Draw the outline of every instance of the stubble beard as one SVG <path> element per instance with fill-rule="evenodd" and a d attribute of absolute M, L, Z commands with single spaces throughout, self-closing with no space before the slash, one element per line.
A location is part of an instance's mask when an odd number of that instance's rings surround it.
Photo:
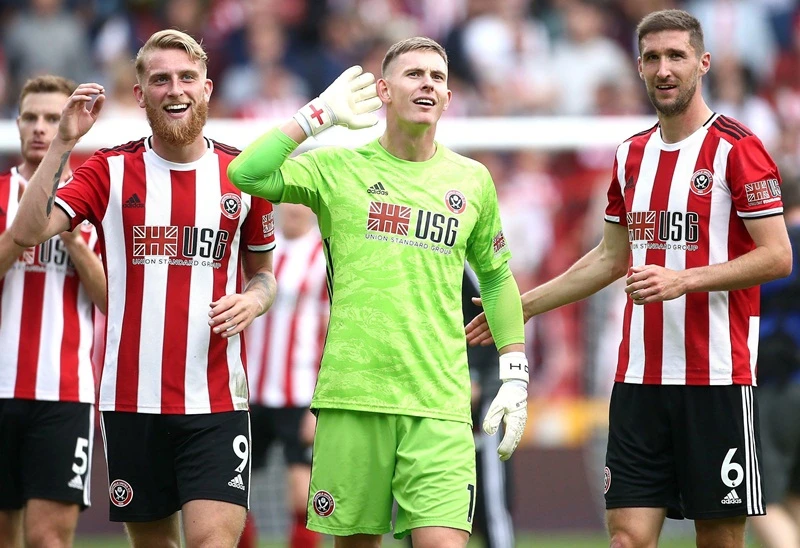
<path fill-rule="evenodd" d="M 698 79 L 695 77 L 691 87 L 682 89 L 676 98 L 671 102 L 660 102 L 656 97 L 656 91 L 655 86 L 652 90 L 648 89 L 648 95 L 651 102 L 659 114 L 666 117 L 673 117 L 681 114 L 685 112 L 696 92 Z"/>
<path fill-rule="evenodd" d="M 166 143 L 173 146 L 187 146 L 195 141 L 202 132 L 208 116 L 208 102 L 204 100 L 191 106 L 191 114 L 188 120 L 175 120 L 169 119 L 163 110 L 146 103 L 145 108 L 147 120 L 154 134 Z"/>

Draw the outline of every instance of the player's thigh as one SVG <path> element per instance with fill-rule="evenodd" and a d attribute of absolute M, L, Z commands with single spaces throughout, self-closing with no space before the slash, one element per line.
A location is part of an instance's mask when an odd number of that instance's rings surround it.
<path fill-rule="evenodd" d="M 312 461 L 312 447 L 302 441 L 300 435 L 301 425 L 305 417 L 309 412 L 308 408 L 301 407 L 275 408 L 276 425 L 277 437 L 283 445 L 284 451 L 284 457 L 287 464 L 301 466 L 310 466 Z"/>
<path fill-rule="evenodd" d="M 175 456 L 166 415 L 103 411 L 101 415 L 101 426 L 107 460 L 109 484 L 109 517 L 112 522 L 161 522 L 177 512 L 180 507 L 175 471 Z M 159 529 L 157 524 L 151 527 L 143 526 L 131 530 L 147 539 L 152 529 Z"/>
<path fill-rule="evenodd" d="M 266 467 L 268 463 L 268 453 L 269 449 L 276 438 L 276 422 L 275 409 L 266 407 L 259 405 L 251 404 L 249 408 L 251 428 L 251 450 L 252 466 L 253 470 L 258 470 Z"/>
<path fill-rule="evenodd" d="M 395 467 L 396 437 L 396 415 L 329 409 L 319 410 L 314 446 L 307 525 L 310 530 L 342 537 L 361 534 L 370 535 L 383 535 L 391 529 L 392 495 L 392 479 Z"/>
<path fill-rule="evenodd" d="M 609 411 L 609 430 L 604 477 L 605 500 L 607 510 L 626 508 L 668 508 L 672 516 L 680 514 L 680 508 L 675 460 L 671 434 L 668 387 L 650 385 L 615 383 L 612 392 Z"/>
<path fill-rule="evenodd" d="M 22 533 L 22 526 L 23 516 L 22 510 L 0 510 L 0 547 L 16 547 L 21 545 Z"/>
<path fill-rule="evenodd" d="M 57 501 L 76 505 L 82 510 L 90 505 L 89 481 L 91 476 L 94 433 L 94 406 L 88 403 L 31 401 L 31 416 L 24 438 L 21 455 L 22 491 L 25 500 L 37 499 Z"/>
<path fill-rule="evenodd" d="M 763 478 L 764 496 L 767 505 L 780 503 L 790 490 L 796 463 L 800 452 L 800 421 L 787 421 L 786 417 L 800 417 L 800 385 L 792 384 L 787 386 L 765 386 L 755 389 L 759 410 L 760 435 L 762 451 L 762 468 L 765 472 Z"/>
<path fill-rule="evenodd" d="M 398 432 L 397 463 L 393 480 L 393 494 L 399 505 L 394 536 L 400 538 L 414 529 L 425 527 L 441 527 L 471 533 L 476 497 L 476 469 L 474 440 L 470 425 L 466 423 L 418 417 L 398 416 Z M 454 533 L 459 538 L 461 533 Z"/>
<path fill-rule="evenodd" d="M 680 387 L 683 394 L 681 412 L 675 419 L 675 438 L 681 495 L 686 517 L 695 520 L 716 519 L 763 514 L 765 506 L 761 482 L 759 431 L 757 409 L 752 386 L 692 386 Z"/>
<path fill-rule="evenodd" d="M 0 511 L 10 512 L 20 510 L 24 504 L 22 485 L 22 463 L 24 459 L 23 451 L 24 434 L 27 429 L 30 418 L 30 400 L 0 399 L 0 453 Z"/>
<path fill-rule="evenodd" d="M 606 522 L 609 536 L 612 541 L 612 546 L 638 546 L 656 547 L 666 515 L 666 508 L 638 507 L 608 509 L 606 513 Z"/>
<path fill-rule="evenodd" d="M 191 501 L 200 500 L 224 502 L 239 506 L 246 510 L 249 506 L 251 465 L 250 458 L 250 425 L 248 411 L 232 411 L 228 412 L 199 415 L 176 416 L 170 418 L 174 431 L 179 432 L 175 449 L 175 471 L 181 506 Z"/>

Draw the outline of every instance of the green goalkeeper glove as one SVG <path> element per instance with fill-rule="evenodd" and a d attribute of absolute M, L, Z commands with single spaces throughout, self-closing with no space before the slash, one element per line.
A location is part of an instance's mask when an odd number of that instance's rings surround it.
<path fill-rule="evenodd" d="M 483 423 L 483 429 L 489 436 L 496 433 L 502 420 L 505 425 L 505 433 L 502 440 L 497 449 L 500 459 L 504 461 L 509 459 L 518 445 L 524 432 L 527 419 L 527 389 L 529 378 L 527 358 L 523 352 L 510 352 L 500 356 L 500 378 L 503 382 L 487 413 Z"/>
<path fill-rule="evenodd" d="M 307 137 L 315 136 L 333 125 L 340 125 L 352 129 L 360 129 L 373 126 L 379 122 L 374 112 L 382 106 L 382 102 L 377 96 L 375 79 L 372 73 L 366 72 L 359 66 L 353 66 L 346 70 L 321 94 L 299 110 L 294 117 L 305 133 Z"/>

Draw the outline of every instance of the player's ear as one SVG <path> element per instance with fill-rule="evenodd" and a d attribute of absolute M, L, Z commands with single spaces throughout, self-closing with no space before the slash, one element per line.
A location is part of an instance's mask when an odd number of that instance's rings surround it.
<path fill-rule="evenodd" d="M 206 102 L 208 102 L 209 101 L 212 94 L 213 88 L 213 81 L 209 79 L 205 79 L 204 89 L 204 93 Z"/>
<path fill-rule="evenodd" d="M 443 107 L 443 111 L 448 109 L 450 103 L 452 98 L 452 91 L 448 89 L 447 92 L 446 96 L 446 100 Z"/>
<path fill-rule="evenodd" d="M 640 78 L 640 79 L 644 81 L 644 77 L 642 67 L 642 59 L 640 55 L 637 59 L 637 71 Z"/>
<path fill-rule="evenodd" d="M 133 91 L 136 101 L 140 108 L 145 108 L 144 93 L 141 85 L 137 83 L 134 86 Z"/>
<path fill-rule="evenodd" d="M 391 101 L 389 88 L 388 83 L 384 78 L 379 78 L 376 83 L 377 94 L 378 96 L 384 104 L 388 104 Z"/>

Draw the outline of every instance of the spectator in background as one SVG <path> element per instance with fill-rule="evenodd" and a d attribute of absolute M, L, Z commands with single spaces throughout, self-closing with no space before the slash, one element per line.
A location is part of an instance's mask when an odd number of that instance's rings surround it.
<path fill-rule="evenodd" d="M 267 12 L 254 12 L 246 22 L 245 35 L 249 57 L 246 63 L 230 67 L 224 73 L 220 90 L 223 104 L 223 113 L 229 116 L 251 119 L 282 119 L 291 115 L 308 101 L 308 89 L 304 82 L 285 66 L 288 43 L 285 29 L 273 15 Z"/>
<path fill-rule="evenodd" d="M 734 57 L 728 56 L 717 56 L 715 60 L 715 71 L 710 79 L 711 107 L 718 112 L 724 112 L 740 121 L 758 135 L 767 150 L 771 153 L 775 153 L 780 137 L 780 126 L 776 115 L 768 101 L 757 95 L 756 84 L 751 71 Z"/>
<path fill-rule="evenodd" d="M 61 77 L 47 75 L 31 79 L 23 87 L 20 95 L 18 124 L 22 162 L 0 177 L 0 527 L 0 547 L 19 546 L 65 548 L 71 546 L 80 511 L 89 506 L 95 417 L 95 381 L 91 358 L 94 306 L 105 312 L 106 286 L 102 263 L 96 254 L 97 232 L 86 223 L 29 249 L 15 244 L 7 230 L 16 216 L 19 200 L 57 132 L 62 110 L 76 84 Z M 64 169 L 61 180 L 71 177 L 70 168 Z"/>
<path fill-rule="evenodd" d="M 564 8 L 564 35 L 556 39 L 553 46 L 552 62 L 556 99 L 554 113 L 562 115 L 590 115 L 596 113 L 598 108 L 596 101 L 598 87 L 608 80 L 623 80 L 631 77 L 632 72 L 626 52 L 611 39 L 605 35 L 605 16 L 596 0 L 571 0 Z"/>
<path fill-rule="evenodd" d="M 63 0 L 30 0 L 28 8 L 7 21 L 3 29 L 3 43 L 10 76 L 9 94 L 13 97 L 18 94 L 24 82 L 31 77 L 43 74 L 59 74 L 77 81 L 85 81 L 92 71 L 92 60 L 88 43 L 88 29 L 81 19 L 73 13 L 69 13 L 65 10 Z"/>
<path fill-rule="evenodd" d="M 766 515 L 753 518 L 751 522 L 754 531 L 765 548 L 795 548 L 800 546 L 800 421 L 796 420 L 800 413 L 800 179 L 794 178 L 784 181 L 783 189 L 784 215 L 794 254 L 794 266 L 792 274 L 786 278 L 761 285 L 761 315 L 758 366 L 758 398 L 762 448 L 761 463 L 763 467 L 764 496 L 766 503 Z"/>
<path fill-rule="evenodd" d="M 769 14 L 763 2 L 756 0 L 694 0 L 686 3 L 686 10 L 696 16 L 703 26 L 707 50 L 714 56 L 715 60 L 728 56 L 734 57 L 753 74 L 758 86 L 768 81 L 777 56 L 777 45 L 769 18 Z"/>
<path fill-rule="evenodd" d="M 318 545 L 319 535 L 305 528 L 311 468 L 311 449 L 316 421 L 309 409 L 317 377 L 329 316 L 326 264 L 322 241 L 311 209 L 301 205 L 286 203 L 276 207 L 276 239 L 282 243 L 276 249 L 274 260 L 275 273 L 280 289 L 269 314 L 256 319 L 247 330 L 248 377 L 250 384 L 250 401 L 253 465 L 255 470 L 266 468 L 269 448 L 276 442 L 281 443 L 287 470 L 287 509 L 292 519 L 288 545 L 292 548 L 313 548 Z M 251 541 L 248 546 L 256 547 L 256 543 Z M 239 548 L 246 548 L 240 541 Z"/>

